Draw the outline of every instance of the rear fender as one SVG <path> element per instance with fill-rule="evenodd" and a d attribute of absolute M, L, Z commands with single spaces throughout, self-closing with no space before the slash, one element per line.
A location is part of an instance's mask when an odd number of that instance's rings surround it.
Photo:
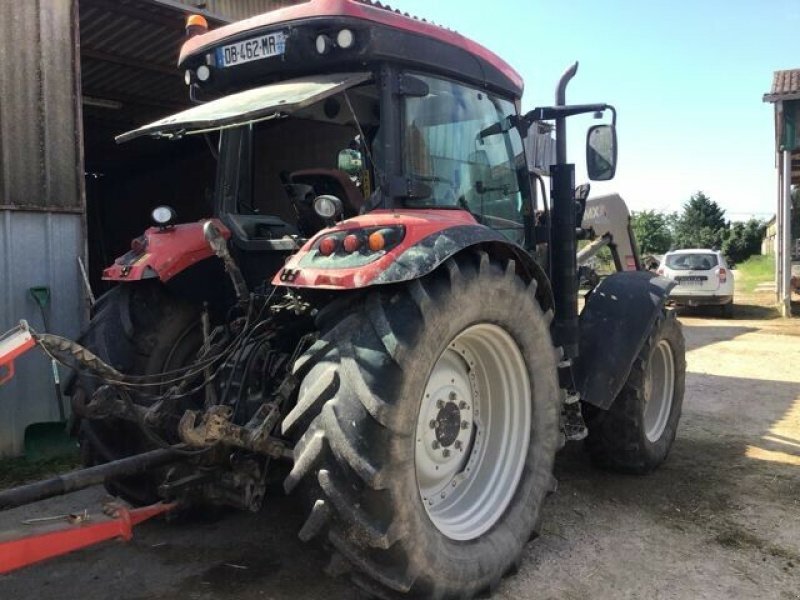
<path fill-rule="evenodd" d="M 633 363 L 645 343 L 658 316 L 663 309 L 670 291 L 675 285 L 673 281 L 645 271 L 632 271 L 613 274 L 603 280 L 591 293 L 580 316 L 580 352 L 576 364 L 576 384 L 582 400 L 601 409 L 607 410 L 621 390 L 631 370 Z"/>
<path fill-rule="evenodd" d="M 307 243 L 274 278 L 273 285 L 304 289 L 331 290 L 352 290 L 415 280 L 429 274 L 450 258 L 468 249 L 481 248 L 493 256 L 515 260 L 518 273 L 526 283 L 537 280 L 537 296 L 546 310 L 552 307 L 552 293 L 546 274 L 528 252 L 496 231 L 479 223 L 466 211 L 434 209 L 395 211 L 377 211 L 347 220 L 335 227 L 324 230 Z M 330 233 L 382 226 L 404 226 L 405 234 L 401 243 L 373 261 L 357 267 L 347 267 L 344 259 L 339 263 L 334 259 L 317 266 L 309 259 L 315 253 L 318 239 Z"/>
<path fill-rule="evenodd" d="M 130 251 L 115 260 L 114 264 L 103 271 L 103 280 L 124 282 L 158 278 L 165 283 L 190 267 L 215 255 L 204 237 L 203 228 L 205 221 L 193 223 L 182 224 L 166 228 L 150 227 L 143 235 L 132 242 Z M 231 232 L 218 219 L 212 220 L 225 238 L 230 240 Z"/>

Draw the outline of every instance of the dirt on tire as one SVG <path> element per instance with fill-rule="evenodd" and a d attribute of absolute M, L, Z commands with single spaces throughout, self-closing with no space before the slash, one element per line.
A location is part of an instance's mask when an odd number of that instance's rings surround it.
<path fill-rule="evenodd" d="M 336 321 L 295 365 L 295 376 L 303 378 L 296 406 L 283 421 L 283 433 L 297 436 L 294 465 L 286 481 L 286 490 L 303 492 L 308 499 L 309 515 L 300 532 L 301 538 L 326 540 L 331 547 L 333 568 L 349 574 L 357 585 L 383 598 L 408 597 L 469 598 L 497 587 L 503 575 L 513 567 L 535 527 L 545 493 L 550 487 L 552 461 L 558 445 L 558 391 L 556 377 L 557 352 L 550 342 L 548 319 L 535 298 L 535 284 L 527 287 L 516 273 L 514 261 L 494 262 L 486 252 L 476 252 L 449 260 L 437 272 L 409 285 L 371 292 L 340 314 Z M 518 346 L 530 400 L 530 443 L 525 443 L 518 484 L 494 523 L 465 542 L 446 536 L 429 518 L 414 470 L 423 435 L 417 432 L 417 419 L 431 368 L 464 330 L 486 322 L 502 328 Z M 509 441 L 481 425 L 488 456 L 490 441 L 500 449 Z M 496 474 L 510 468 L 500 453 L 492 466 Z M 436 488 L 437 499 L 450 491 L 450 481 L 444 481 L 447 491 Z M 471 400 L 473 391 L 458 392 Z M 480 511 L 472 505 L 470 520 Z M 493 497 L 483 495 L 482 500 L 487 505 Z M 484 363 L 477 359 L 476 373 Z M 474 464 L 473 477 L 481 471 Z M 452 522 L 459 513 L 450 512 Z"/>

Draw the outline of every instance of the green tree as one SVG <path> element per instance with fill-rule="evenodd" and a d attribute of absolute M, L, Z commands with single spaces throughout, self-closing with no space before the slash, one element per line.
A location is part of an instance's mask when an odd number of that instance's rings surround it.
<path fill-rule="evenodd" d="M 726 235 L 722 245 L 722 251 L 729 262 L 738 263 L 742 262 L 751 256 L 760 253 L 761 244 L 765 229 L 765 225 L 762 221 L 755 219 L 751 219 L 745 223 L 741 222 L 736 222 L 732 224 Z"/>
<path fill-rule="evenodd" d="M 728 227 L 725 218 L 725 211 L 715 202 L 701 191 L 697 191 L 684 206 L 682 212 L 676 222 L 673 237 L 675 247 L 679 249 L 686 248 L 721 248 Z"/>
<path fill-rule="evenodd" d="M 640 250 L 642 254 L 662 254 L 668 251 L 672 244 L 672 235 L 667 216 L 653 210 L 645 210 L 632 213 L 631 225 Z"/>

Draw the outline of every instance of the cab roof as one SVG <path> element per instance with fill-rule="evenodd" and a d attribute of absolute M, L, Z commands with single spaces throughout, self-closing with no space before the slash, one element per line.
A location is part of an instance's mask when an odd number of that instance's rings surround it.
<path fill-rule="evenodd" d="M 319 18 L 347 18 L 364 21 L 368 24 L 378 25 L 429 38 L 463 50 L 484 62 L 497 71 L 507 80 L 507 88 L 520 98 L 525 84 L 519 73 L 505 61 L 483 46 L 455 32 L 418 18 L 413 17 L 371 0 L 310 0 L 310 1 L 281 8 L 210 31 L 187 40 L 181 48 L 179 66 L 192 57 L 207 51 L 225 41 L 235 38 L 239 39 L 249 31 L 262 30 L 271 26 Z"/>

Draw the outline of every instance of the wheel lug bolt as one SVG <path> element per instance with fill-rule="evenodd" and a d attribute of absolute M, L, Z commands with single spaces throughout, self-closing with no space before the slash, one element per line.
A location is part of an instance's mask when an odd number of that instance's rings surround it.
<path fill-rule="evenodd" d="M 459 406 L 459 409 L 463 410 L 467 408 L 467 405 L 465 401 L 461 401 L 458 406 Z"/>
<path fill-rule="evenodd" d="M 436 402 L 436 407 L 441 410 L 442 409 L 444 408 L 445 404 L 443 400 L 439 399 Z"/>
<path fill-rule="evenodd" d="M 454 445 L 455 449 L 460 450 L 463 448 L 462 442 L 460 440 L 456 440 L 454 443 Z"/>
<path fill-rule="evenodd" d="M 435 439 L 432 443 L 432 448 L 435 450 L 439 448 L 440 446 L 439 442 L 436 440 Z"/>
<path fill-rule="evenodd" d="M 436 427 L 436 422 L 435 420 L 431 420 L 429 423 L 429 427 L 432 429 L 435 429 Z"/>
<path fill-rule="evenodd" d="M 461 429 L 464 430 L 468 429 L 469 427 L 469 423 L 466 421 L 462 421 L 461 424 Z"/>
<path fill-rule="evenodd" d="M 457 396 L 455 392 L 453 391 L 452 390 L 449 394 L 449 399 L 452 401 L 456 400 Z"/>
<path fill-rule="evenodd" d="M 446 448 L 444 448 L 442 454 L 444 458 L 448 458 L 450 455 L 450 450 Z"/>

